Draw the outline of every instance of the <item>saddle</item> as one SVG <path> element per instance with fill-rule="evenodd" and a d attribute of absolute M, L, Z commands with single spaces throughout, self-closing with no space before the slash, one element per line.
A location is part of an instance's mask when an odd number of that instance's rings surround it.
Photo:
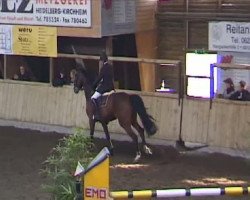
<path fill-rule="evenodd" d="M 97 99 L 97 103 L 99 108 L 102 107 L 106 107 L 108 100 L 111 94 L 115 92 L 113 91 L 112 91 L 102 94 L 102 96 Z"/>

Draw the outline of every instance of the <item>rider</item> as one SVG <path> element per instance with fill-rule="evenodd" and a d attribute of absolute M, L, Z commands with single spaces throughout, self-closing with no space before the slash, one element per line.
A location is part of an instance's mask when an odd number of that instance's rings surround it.
<path fill-rule="evenodd" d="M 100 119 L 99 112 L 99 110 L 97 100 L 101 95 L 107 92 L 114 90 L 114 86 L 113 67 L 108 62 L 108 58 L 105 52 L 103 51 L 100 56 L 101 69 L 99 75 L 95 81 L 93 85 L 95 91 L 91 98 L 95 108 L 93 118 L 96 119 Z"/>

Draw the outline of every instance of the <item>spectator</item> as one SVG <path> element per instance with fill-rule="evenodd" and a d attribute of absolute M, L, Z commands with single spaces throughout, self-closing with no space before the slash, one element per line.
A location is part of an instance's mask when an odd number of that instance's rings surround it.
<path fill-rule="evenodd" d="M 238 91 L 237 91 L 233 94 L 231 95 L 230 99 L 233 100 L 248 101 L 250 101 L 250 93 L 245 89 L 246 85 L 246 82 L 244 81 L 240 81 L 239 83 L 239 87 Z"/>
<path fill-rule="evenodd" d="M 13 80 L 14 78 L 14 80 L 27 81 L 31 81 L 30 73 L 26 70 L 24 66 L 20 66 L 19 71 L 19 73 L 18 74 L 14 74 Z"/>
<path fill-rule="evenodd" d="M 226 88 L 223 93 L 223 98 L 228 99 L 229 99 L 234 92 L 235 92 L 234 85 L 234 84 L 231 78 L 228 78 L 223 81 L 225 83 L 226 87 Z"/>
<path fill-rule="evenodd" d="M 54 80 L 53 82 L 53 86 L 56 87 L 61 87 L 66 84 L 67 84 L 67 79 L 65 75 L 64 70 L 61 70 Z"/>
<path fill-rule="evenodd" d="M 70 71 L 70 77 L 69 84 L 72 85 L 74 84 L 74 82 L 76 71 L 77 70 L 73 69 Z"/>

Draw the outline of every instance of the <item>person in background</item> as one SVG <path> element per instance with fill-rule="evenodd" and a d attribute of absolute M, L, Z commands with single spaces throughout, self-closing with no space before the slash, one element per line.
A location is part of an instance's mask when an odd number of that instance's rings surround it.
<path fill-rule="evenodd" d="M 229 99 L 231 96 L 235 91 L 234 84 L 231 78 L 228 78 L 223 81 L 225 83 L 226 87 L 226 88 L 223 93 L 222 97 L 226 99 Z"/>
<path fill-rule="evenodd" d="M 72 85 L 74 84 L 75 77 L 76 71 L 77 70 L 73 69 L 70 71 L 70 77 L 69 84 Z"/>
<path fill-rule="evenodd" d="M 233 93 L 229 99 L 234 100 L 246 101 L 250 101 L 250 95 L 249 91 L 245 89 L 246 87 L 246 82 L 244 81 L 240 81 L 239 84 L 239 88 L 234 94 Z"/>
<path fill-rule="evenodd" d="M 19 69 L 19 73 L 15 74 L 14 75 L 13 79 L 15 80 L 26 81 L 31 81 L 31 77 L 29 72 L 28 72 L 24 66 L 20 66 Z"/>
<path fill-rule="evenodd" d="M 66 84 L 67 84 L 67 79 L 65 75 L 63 68 L 61 71 L 60 69 L 60 71 L 56 77 L 53 81 L 53 86 L 56 87 L 61 87 Z"/>

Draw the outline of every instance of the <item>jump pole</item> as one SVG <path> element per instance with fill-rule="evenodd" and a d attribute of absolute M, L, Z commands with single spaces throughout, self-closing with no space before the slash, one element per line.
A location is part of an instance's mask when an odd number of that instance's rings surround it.
<path fill-rule="evenodd" d="M 176 189 L 150 190 L 130 191 L 110 191 L 110 171 L 109 167 L 110 159 L 110 155 L 109 150 L 105 147 L 96 157 L 90 164 L 84 174 L 81 178 L 82 182 L 83 194 L 83 200 L 108 200 L 115 199 L 113 200 L 126 199 L 140 199 L 163 198 L 183 197 L 214 196 L 235 196 L 250 195 L 250 187 L 224 187 L 204 188 L 198 188 Z"/>

